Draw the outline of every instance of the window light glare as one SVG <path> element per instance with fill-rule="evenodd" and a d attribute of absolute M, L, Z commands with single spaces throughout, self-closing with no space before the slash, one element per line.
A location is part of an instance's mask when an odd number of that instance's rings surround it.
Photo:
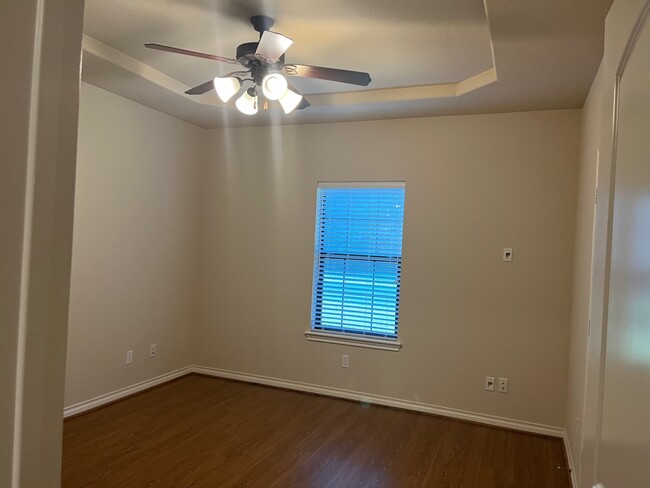
<path fill-rule="evenodd" d="M 229 101 L 236 93 L 238 93 L 241 87 L 241 82 L 238 78 L 230 76 L 231 77 L 214 77 L 214 84 L 215 90 L 220 99 L 225 103 Z"/>
<path fill-rule="evenodd" d="M 253 95 L 247 89 L 243 95 L 236 100 L 236 106 L 239 111 L 245 114 L 250 115 L 255 115 L 258 111 L 258 98 L 257 94 Z"/>
<path fill-rule="evenodd" d="M 265 76 L 262 82 L 262 89 L 265 97 L 270 100 L 278 100 L 288 92 L 288 84 L 284 76 L 278 73 L 272 73 Z"/>
<path fill-rule="evenodd" d="M 301 95 L 291 90 L 287 89 L 284 95 L 279 99 L 279 103 L 280 103 L 283 109 L 285 114 L 289 114 L 299 105 L 303 98 Z"/>

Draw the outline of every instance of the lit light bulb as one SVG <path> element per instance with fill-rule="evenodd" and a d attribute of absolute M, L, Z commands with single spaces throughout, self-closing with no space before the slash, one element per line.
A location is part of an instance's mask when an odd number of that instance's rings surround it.
<path fill-rule="evenodd" d="M 255 115 L 258 111 L 258 97 L 254 89 L 250 88 L 249 90 L 245 91 L 243 95 L 236 100 L 236 106 L 239 111 L 245 114 L 250 115 Z"/>
<path fill-rule="evenodd" d="M 283 109 L 285 114 L 289 114 L 299 105 L 303 98 L 303 96 L 291 90 L 287 89 L 284 95 L 278 100 L 281 105 Z"/>
<path fill-rule="evenodd" d="M 229 101 L 236 93 L 238 93 L 241 87 L 241 81 L 237 78 L 232 76 L 223 78 L 217 77 L 214 78 L 214 86 L 218 96 L 224 103 Z"/>
<path fill-rule="evenodd" d="M 262 89 L 265 97 L 270 100 L 277 100 L 281 98 L 287 91 L 288 84 L 285 78 L 281 74 L 277 73 L 272 73 L 265 76 L 262 82 Z"/>

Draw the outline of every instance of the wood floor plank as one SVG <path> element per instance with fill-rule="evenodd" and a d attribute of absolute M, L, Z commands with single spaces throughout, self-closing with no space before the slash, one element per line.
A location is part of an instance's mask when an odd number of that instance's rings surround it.
<path fill-rule="evenodd" d="M 562 441 L 558 439 L 506 430 L 444 418 L 297 392 L 195 375 L 191 375 L 91 412 L 66 420 L 64 424 L 62 483 L 63 488 L 117 487 L 230 488 L 258 487 L 265 488 L 307 487 L 322 488 L 569 488 L 568 474 L 555 468 L 565 463 Z"/>

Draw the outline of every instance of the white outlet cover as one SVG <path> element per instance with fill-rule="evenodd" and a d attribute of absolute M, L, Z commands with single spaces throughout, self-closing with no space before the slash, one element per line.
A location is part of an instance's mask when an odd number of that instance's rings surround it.
<path fill-rule="evenodd" d="M 508 378 L 499 378 L 498 381 L 498 392 L 503 393 L 508 393 L 508 385 L 509 381 Z"/>
<path fill-rule="evenodd" d="M 513 249 L 511 248 L 504 248 L 503 251 L 503 261 L 506 262 L 512 262 L 513 258 Z"/>

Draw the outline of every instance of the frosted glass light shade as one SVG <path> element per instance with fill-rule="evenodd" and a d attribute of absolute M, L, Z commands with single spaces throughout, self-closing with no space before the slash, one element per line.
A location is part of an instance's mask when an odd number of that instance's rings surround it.
<path fill-rule="evenodd" d="M 291 90 L 287 89 L 284 95 L 278 100 L 281 105 L 283 109 L 285 114 L 291 113 L 300 103 L 303 98 L 301 95 Z"/>
<path fill-rule="evenodd" d="M 288 84 L 285 78 L 281 74 L 277 73 L 273 73 L 265 76 L 262 82 L 262 89 L 265 97 L 270 100 L 277 100 L 281 98 L 287 91 Z"/>
<path fill-rule="evenodd" d="M 239 111 L 245 114 L 250 115 L 255 115 L 258 111 L 258 95 L 251 96 L 246 90 L 243 95 L 236 100 L 236 106 Z"/>
<path fill-rule="evenodd" d="M 241 82 L 238 78 L 234 77 L 223 77 L 225 78 L 215 77 L 214 80 L 214 86 L 218 96 L 224 103 L 229 101 L 241 88 Z"/>

